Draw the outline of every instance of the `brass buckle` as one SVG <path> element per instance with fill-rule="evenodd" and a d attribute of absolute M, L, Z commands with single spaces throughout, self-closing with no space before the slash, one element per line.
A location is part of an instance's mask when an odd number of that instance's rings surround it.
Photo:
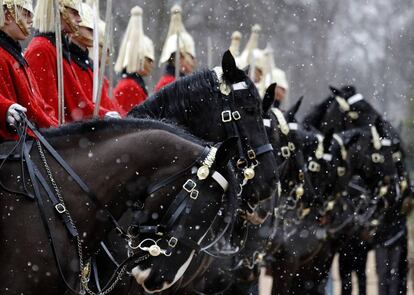
<path fill-rule="evenodd" d="M 223 111 L 221 114 L 222 122 L 227 123 L 227 122 L 231 122 L 232 118 L 232 114 L 230 110 L 226 110 L 228 111 Z"/>
<path fill-rule="evenodd" d="M 384 163 L 384 156 L 378 153 L 373 153 L 371 156 L 373 162 L 376 163 Z"/>
<path fill-rule="evenodd" d="M 190 198 L 194 200 L 196 200 L 198 198 L 199 192 L 198 190 L 193 189 L 190 193 Z"/>
<path fill-rule="evenodd" d="M 284 158 L 289 158 L 291 154 L 290 150 L 288 146 L 282 146 L 281 149 L 281 153 Z"/>
<path fill-rule="evenodd" d="M 233 119 L 236 121 L 241 119 L 241 116 L 239 112 L 238 111 L 234 111 L 232 114 Z"/>
<path fill-rule="evenodd" d="M 195 189 L 196 185 L 197 184 L 193 181 L 194 180 L 188 179 L 183 186 L 183 189 L 189 193 L 190 193 Z"/>
<path fill-rule="evenodd" d="M 338 168 L 337 166 L 337 172 L 338 176 L 342 177 L 343 176 L 344 176 L 346 172 L 346 168 L 344 167 L 339 166 Z"/>
<path fill-rule="evenodd" d="M 392 156 L 394 162 L 398 162 L 401 161 L 402 156 L 401 152 L 398 151 L 398 152 L 393 153 Z"/>
<path fill-rule="evenodd" d="M 308 167 L 308 169 L 312 172 L 319 172 L 321 167 L 320 168 L 320 164 L 315 162 L 316 161 L 310 161 Z"/>
<path fill-rule="evenodd" d="M 256 158 L 256 155 L 254 150 L 251 149 L 247 151 L 247 155 L 250 160 L 252 160 Z"/>
<path fill-rule="evenodd" d="M 168 245 L 173 248 L 177 245 L 178 241 L 178 239 L 174 237 L 171 237 L 168 242 Z"/>
<path fill-rule="evenodd" d="M 246 161 L 241 159 L 239 159 L 236 164 L 238 169 L 243 169 L 246 165 Z"/>
<path fill-rule="evenodd" d="M 305 176 L 303 171 L 301 169 L 298 174 L 298 178 L 300 181 L 304 181 Z"/>
<path fill-rule="evenodd" d="M 59 203 L 55 205 L 55 209 L 56 209 L 58 213 L 62 214 L 67 211 L 66 210 L 65 206 L 61 203 Z"/>

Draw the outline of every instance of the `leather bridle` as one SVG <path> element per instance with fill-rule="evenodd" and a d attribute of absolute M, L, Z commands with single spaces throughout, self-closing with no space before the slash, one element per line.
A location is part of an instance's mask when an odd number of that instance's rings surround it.
<path fill-rule="evenodd" d="M 227 137 L 236 137 L 238 140 L 237 146 L 238 150 L 238 158 L 236 162 L 236 167 L 242 172 L 243 180 L 240 186 L 240 190 L 239 195 L 241 195 L 244 186 L 255 177 L 255 169 L 260 163 L 258 157 L 273 151 L 273 147 L 267 138 L 266 132 L 264 132 L 265 140 L 266 143 L 257 147 L 253 147 L 241 123 L 242 117 L 239 111 L 235 106 L 235 91 L 250 91 L 247 83 L 245 81 L 229 85 L 224 81 L 222 75 L 223 75 L 222 70 L 216 68 L 212 70 L 216 75 L 217 81 L 219 85 L 219 89 L 222 96 L 221 103 L 222 101 L 221 123 L 225 126 Z"/>

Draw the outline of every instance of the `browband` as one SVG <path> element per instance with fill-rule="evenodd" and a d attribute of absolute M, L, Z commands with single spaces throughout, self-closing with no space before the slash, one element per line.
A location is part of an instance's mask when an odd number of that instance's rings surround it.
<path fill-rule="evenodd" d="M 364 99 L 363 95 L 359 93 L 356 94 L 348 98 L 347 101 L 349 105 L 352 105 Z"/>

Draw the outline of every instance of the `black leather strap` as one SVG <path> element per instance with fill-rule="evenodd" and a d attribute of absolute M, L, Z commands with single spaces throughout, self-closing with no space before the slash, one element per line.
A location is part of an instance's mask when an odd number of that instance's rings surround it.
<path fill-rule="evenodd" d="M 79 236 L 77 231 L 70 222 L 68 215 L 61 211 L 60 210 L 59 212 L 57 207 L 59 203 L 62 207 L 63 206 L 55 195 L 50 188 L 47 182 L 43 176 L 39 171 L 36 165 L 32 161 L 31 165 L 33 165 L 34 173 L 37 179 L 40 183 L 44 190 L 47 194 L 50 200 L 55 211 L 62 220 L 65 226 L 71 235 L 73 237 Z"/>
<path fill-rule="evenodd" d="M 91 261 L 91 265 L 93 274 L 96 287 L 99 293 L 102 293 L 102 289 L 100 285 L 99 275 L 98 270 L 96 259 L 95 257 L 92 257 Z"/>
<path fill-rule="evenodd" d="M 34 193 L 40 213 L 40 216 L 51 245 L 53 255 L 61 277 L 65 284 L 68 289 L 75 294 L 79 293 L 72 289 L 70 285 L 66 280 L 64 275 L 63 270 L 58 257 L 57 250 L 53 236 L 50 229 L 44 203 L 37 180 L 35 173 L 34 166 L 29 154 L 29 151 L 26 145 L 23 145 L 23 149 L 24 157 L 35 194 Z"/>
<path fill-rule="evenodd" d="M 25 117 L 25 122 L 30 130 L 31 130 L 37 138 L 60 165 L 78 185 L 95 205 L 96 207 L 105 212 L 108 217 L 117 229 L 122 235 L 126 234 L 125 232 L 110 212 L 101 203 L 97 198 L 96 195 L 68 164 L 40 133 L 29 120 Z"/>
<path fill-rule="evenodd" d="M 200 156 L 190 165 L 173 175 L 166 178 L 155 184 L 150 185 L 147 189 L 147 194 L 150 195 L 170 184 L 181 177 L 189 171 L 194 167 L 198 165 L 201 165 L 203 160 L 206 158 L 210 151 L 210 147 L 206 146 Z"/>
<path fill-rule="evenodd" d="M 257 157 L 258 156 L 264 154 L 268 152 L 272 152 L 273 151 L 273 147 L 272 144 L 268 143 L 268 144 L 263 145 L 255 149 L 255 153 Z"/>

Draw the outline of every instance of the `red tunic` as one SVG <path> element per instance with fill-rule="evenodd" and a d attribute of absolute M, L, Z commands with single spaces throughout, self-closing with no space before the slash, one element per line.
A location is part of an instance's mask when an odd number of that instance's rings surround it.
<path fill-rule="evenodd" d="M 80 84 L 87 97 L 90 102 L 93 102 L 93 61 L 89 58 L 88 51 L 83 50 L 74 44 L 70 44 L 71 62 L 73 68 L 76 74 L 79 79 Z M 101 101 L 101 108 L 110 111 L 117 111 L 121 116 L 125 116 L 126 114 L 121 107 L 120 107 L 115 99 L 110 99 L 109 94 L 109 81 L 104 77 L 102 88 Z"/>
<path fill-rule="evenodd" d="M 125 112 L 129 112 L 133 107 L 140 104 L 147 98 L 148 94 L 146 90 L 144 81 L 143 81 L 142 77 L 137 74 L 128 74 L 124 73 L 122 77 L 116 86 L 114 90 L 114 97 L 118 102 Z"/>
<path fill-rule="evenodd" d="M 56 48 L 54 44 L 54 33 L 40 34 L 34 37 L 27 48 L 25 55 L 38 83 L 42 95 L 45 99 L 54 109 L 56 114 L 58 114 L 58 93 Z M 66 122 L 76 121 L 91 118 L 93 114 L 94 107 L 92 102 L 88 100 L 70 63 L 70 56 L 66 46 L 64 44 L 63 50 L 64 101 L 65 101 L 65 118 Z M 98 115 L 104 115 L 107 111 L 101 108 Z"/>
<path fill-rule="evenodd" d="M 18 103 L 26 108 L 28 118 L 40 128 L 56 127 L 58 122 L 55 118 L 54 110 L 42 99 L 34 76 L 22 54 L 20 45 L 5 34 L 4 32 L 0 31 L 0 138 L 7 140 L 14 140 L 18 137 L 8 129 L 6 125 L 6 117 L 8 108 L 14 103 Z"/>
<path fill-rule="evenodd" d="M 157 92 L 164 87 L 169 84 L 175 81 L 176 80 L 175 75 L 175 66 L 171 64 L 167 64 L 165 68 L 165 70 L 164 75 L 163 75 L 155 86 L 154 88 L 154 92 Z M 180 72 L 180 77 L 186 76 L 184 74 L 184 73 Z"/>
<path fill-rule="evenodd" d="M 167 73 L 162 76 L 161 77 L 157 84 L 156 84 L 154 88 L 154 92 L 157 92 L 164 87 L 169 84 L 175 81 L 175 76 Z"/>

